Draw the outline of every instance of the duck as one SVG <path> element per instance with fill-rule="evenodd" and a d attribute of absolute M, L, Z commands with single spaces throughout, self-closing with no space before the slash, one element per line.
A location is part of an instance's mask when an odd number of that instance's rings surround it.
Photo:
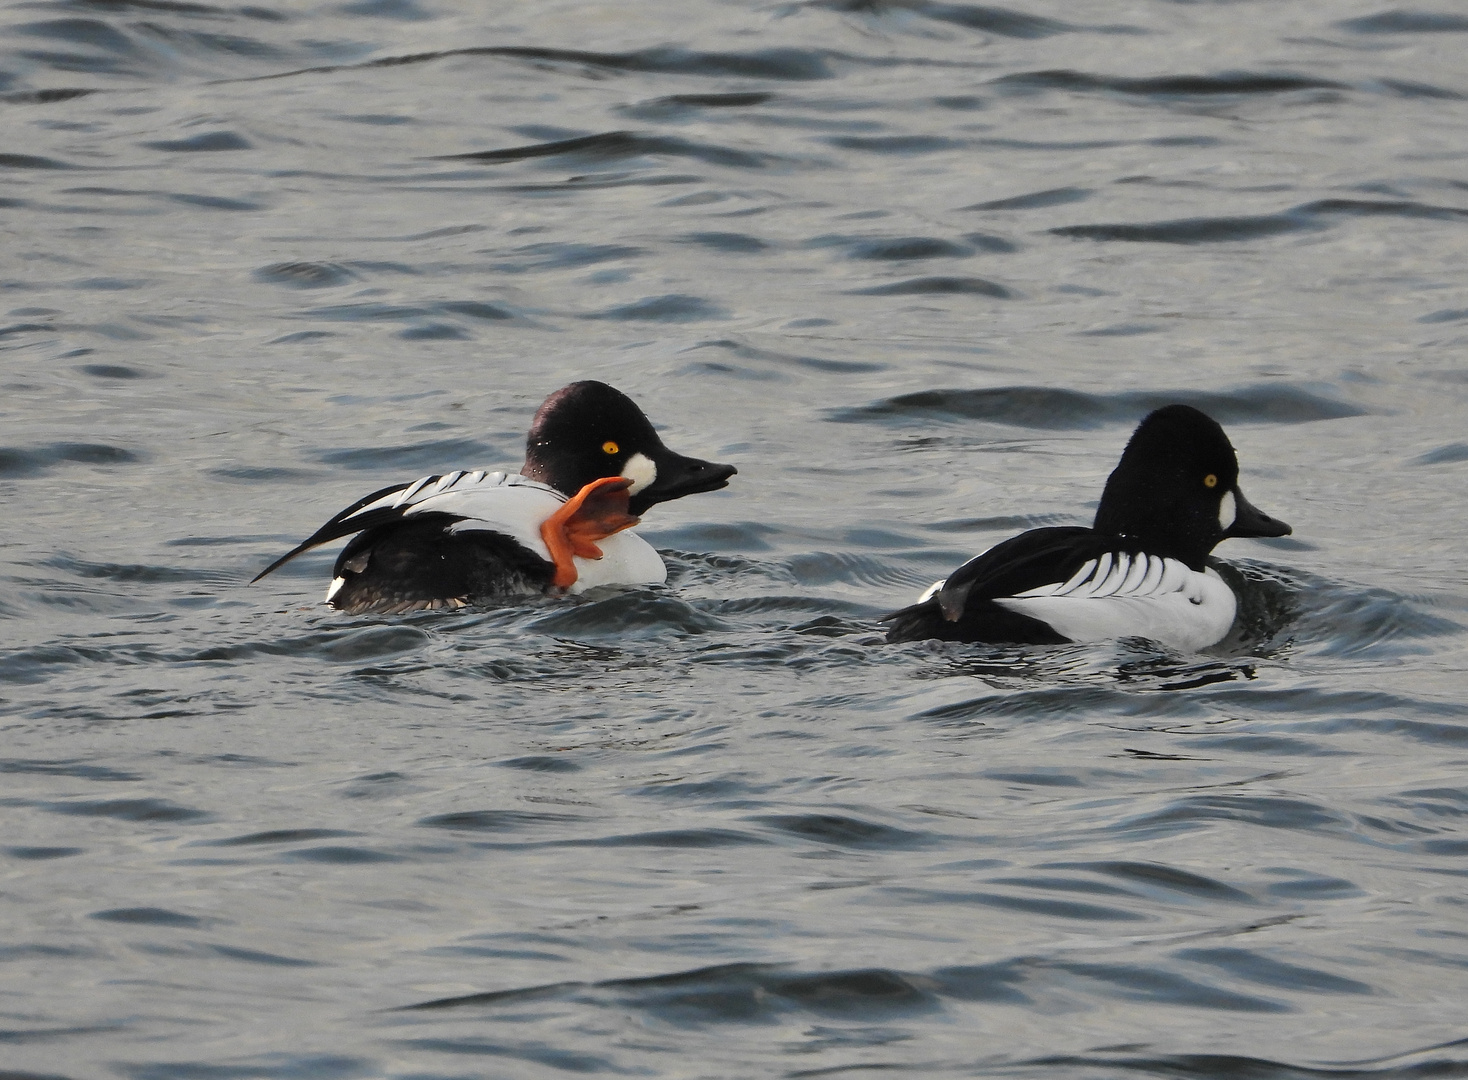
<path fill-rule="evenodd" d="M 1215 546 L 1226 538 L 1287 536 L 1292 527 L 1254 507 L 1240 490 L 1237 454 L 1220 424 L 1203 412 L 1185 404 L 1171 404 L 1151 412 L 1139 423 L 1107 481 L 1091 527 L 1051 527 L 1032 529 L 993 546 L 926 590 L 914 604 L 885 616 L 890 643 L 931 639 L 979 643 L 1054 644 L 1142 637 L 1182 652 L 1195 652 L 1219 643 L 1229 632 L 1237 610 L 1237 597 L 1207 559 Z"/>
<path fill-rule="evenodd" d="M 304 552 L 343 537 L 353 537 L 338 556 L 324 602 L 346 614 L 389 614 L 499 602 L 527 596 L 578 594 L 603 585 L 658 585 L 666 581 L 667 565 L 647 541 L 630 530 L 654 504 L 727 487 L 736 467 L 678 454 L 666 447 L 644 412 L 630 397 L 604 382 L 587 380 L 570 383 L 548 396 L 535 414 L 527 436 L 525 461 L 518 472 L 456 471 L 389 486 L 358 499 L 257 575 L 254 584 Z"/>

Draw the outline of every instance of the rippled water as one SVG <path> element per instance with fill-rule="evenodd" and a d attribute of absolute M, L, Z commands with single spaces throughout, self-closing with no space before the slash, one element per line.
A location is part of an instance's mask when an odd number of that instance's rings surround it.
<path fill-rule="evenodd" d="M 867 1075 L 1116 1078 L 1468 1077 L 1465 486 L 1468 322 L 1468 14 L 1455 2 L 1395 8 L 1373 0 L 992 6 L 931 2 L 492 4 L 427 0 L 233 6 L 166 0 L 32 0 L 0 6 L 0 488 L 6 512 L 0 569 L 0 1076 L 7 1080 Z M 489 610 L 348 619 L 317 606 L 333 553 L 315 553 L 251 588 L 257 570 L 362 493 L 434 471 L 515 466 L 530 414 L 545 393 L 574 378 L 604 378 L 640 400 L 675 449 L 739 465 L 733 487 L 655 508 L 644 529 L 673 566 L 669 588 Z M 1199 404 L 1229 427 L 1252 501 L 1294 524 L 1294 537 L 1221 547 L 1245 603 L 1234 635 L 1206 656 L 1167 655 L 1140 643 L 1040 648 L 881 644 L 879 617 L 972 554 L 1026 526 L 1084 523 L 1133 423 L 1156 403 Z"/>

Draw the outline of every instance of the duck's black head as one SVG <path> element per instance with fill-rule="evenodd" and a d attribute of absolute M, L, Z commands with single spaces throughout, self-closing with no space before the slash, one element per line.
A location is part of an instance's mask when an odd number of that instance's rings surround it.
<path fill-rule="evenodd" d="M 1220 540 L 1230 537 L 1272 537 L 1290 534 L 1290 525 L 1266 515 L 1248 502 L 1238 486 L 1238 457 L 1220 425 L 1201 411 L 1177 403 L 1152 412 L 1138 426 L 1105 487 L 1093 526 L 1098 532 L 1135 538 L 1146 551 L 1181 559 L 1194 569 L 1202 569 L 1207 555 Z"/>
<path fill-rule="evenodd" d="M 523 474 L 572 496 L 594 479 L 619 476 L 630 478 L 630 513 L 640 515 L 656 503 L 726 487 L 736 467 L 679 455 L 666 447 L 640 408 L 629 397 L 609 385 L 596 381 L 579 381 L 553 392 L 536 412 L 528 436 Z"/>

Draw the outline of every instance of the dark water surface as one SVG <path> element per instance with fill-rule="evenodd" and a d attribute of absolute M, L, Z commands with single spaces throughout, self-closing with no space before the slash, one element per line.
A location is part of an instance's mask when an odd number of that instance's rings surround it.
<path fill-rule="evenodd" d="M 1468 1076 L 1468 513 L 1468 9 L 1451 0 L 1174 3 L 588 2 L 29 0 L 0 5 L 0 928 L 0 1077 L 129 1080 L 631 1076 L 670 1077 L 1387 1078 Z M 317 606 L 333 553 L 316 553 L 252 588 L 249 577 L 343 506 L 378 486 L 452 468 L 514 467 L 530 414 L 547 391 L 586 376 L 610 381 L 641 401 L 675 448 L 739 465 L 733 487 L 654 509 L 644 530 L 672 564 L 670 587 L 487 611 L 347 619 Z M 973 553 L 1025 526 L 1084 523 L 1133 423 L 1153 405 L 1198 403 L 1229 426 L 1252 501 L 1295 525 L 1295 537 L 1220 548 L 1246 600 L 1236 633 L 1208 655 L 1172 655 L 1139 642 L 1034 649 L 882 644 L 877 618 Z"/>

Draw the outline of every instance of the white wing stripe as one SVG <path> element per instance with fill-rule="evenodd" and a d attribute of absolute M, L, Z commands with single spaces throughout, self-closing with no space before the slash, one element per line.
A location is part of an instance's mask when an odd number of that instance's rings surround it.
<path fill-rule="evenodd" d="M 519 475 L 499 471 L 488 473 L 481 470 L 473 473 L 455 472 L 442 478 L 430 488 L 431 476 L 421 478 L 398 492 L 392 492 L 377 500 L 362 507 L 342 520 L 349 521 L 367 513 L 387 509 L 401 509 L 405 515 L 417 512 L 422 505 L 437 496 L 471 494 L 490 489 L 534 489 L 549 493 L 560 502 L 566 501 L 565 496 L 546 485 Z"/>
<path fill-rule="evenodd" d="M 1149 556 L 1146 561 L 1147 570 L 1143 578 L 1136 586 L 1134 591 L 1139 594 L 1150 594 L 1156 591 L 1166 571 L 1166 560 L 1161 558 L 1154 558 Z"/>
<path fill-rule="evenodd" d="M 1079 588 L 1081 583 L 1096 568 L 1096 560 L 1092 560 L 1083 564 L 1069 579 L 1062 583 L 1041 586 L 1015 594 L 1020 597 L 1069 595 Z"/>
<path fill-rule="evenodd" d="M 1037 594 L 1045 594 L 1066 595 L 1078 588 L 1080 584 L 1096 567 L 1096 560 L 1091 560 L 1080 567 L 1072 577 L 1058 587 L 1043 586 L 1020 595 Z"/>
<path fill-rule="evenodd" d="M 394 509 L 409 503 L 420 490 L 429 483 L 432 477 L 422 477 L 407 487 L 398 497 L 392 505 Z"/>
<path fill-rule="evenodd" d="M 1196 575 L 1182 561 L 1141 553 L 1104 553 L 1097 559 L 1086 562 L 1065 582 L 1041 586 L 1015 594 L 1015 598 L 1052 597 L 1070 597 L 1077 600 L 1116 597 L 1152 597 L 1186 591 L 1196 586 Z"/>
<path fill-rule="evenodd" d="M 917 604 L 922 604 L 936 596 L 942 589 L 946 583 L 946 579 L 940 579 L 924 590 L 917 600 Z"/>
<path fill-rule="evenodd" d="M 1145 577 L 1150 566 L 1151 560 L 1144 552 L 1130 557 L 1130 568 L 1123 583 L 1118 592 L 1128 594 L 1135 592 L 1138 585 Z"/>
<path fill-rule="evenodd" d="M 1124 553 L 1117 553 L 1112 568 L 1103 580 L 1098 583 L 1091 595 L 1097 599 L 1114 595 L 1122 588 L 1130 571 L 1132 559 Z"/>

